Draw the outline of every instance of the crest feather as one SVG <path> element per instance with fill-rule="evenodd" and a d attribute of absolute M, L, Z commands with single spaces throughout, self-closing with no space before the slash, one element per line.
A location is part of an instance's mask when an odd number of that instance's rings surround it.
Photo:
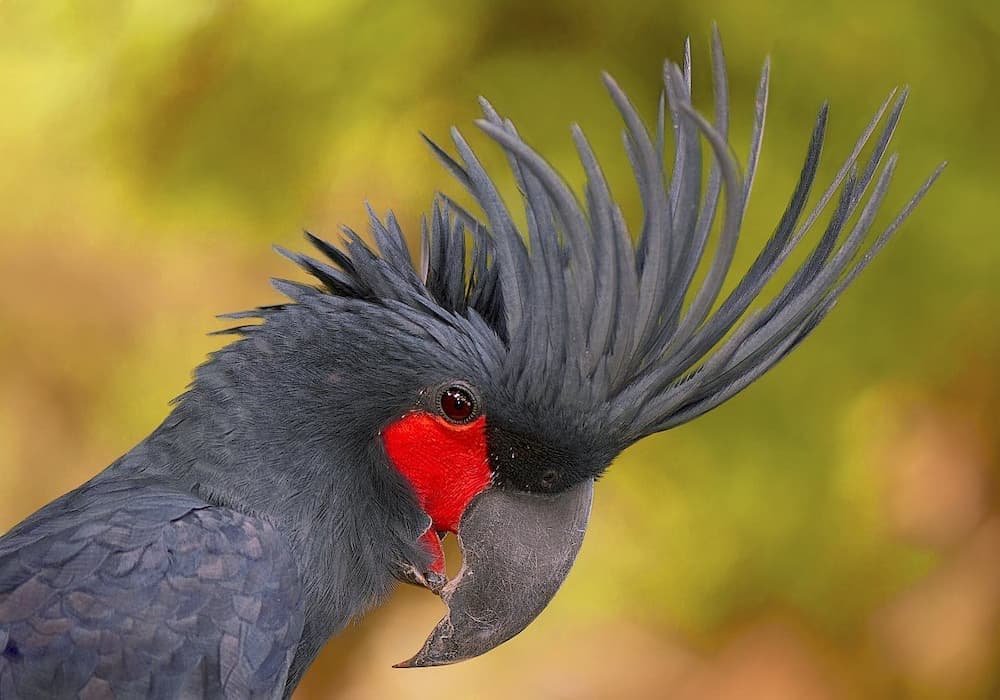
<path fill-rule="evenodd" d="M 575 406 L 584 412 L 600 412 L 626 442 L 679 425 L 725 402 L 775 365 L 816 327 L 846 288 L 888 241 L 941 173 L 940 165 L 887 227 L 871 241 L 870 230 L 887 193 L 897 164 L 897 154 L 885 157 L 908 93 L 893 91 L 881 105 L 830 184 L 807 212 L 830 116 L 825 103 L 816 118 L 797 185 L 771 236 L 732 290 L 718 303 L 732 264 L 761 152 L 771 64 L 765 61 L 755 96 L 749 154 L 743 172 L 729 144 L 728 80 L 720 34 L 712 30 L 714 121 L 704 118 L 691 104 L 690 44 L 686 42 L 682 66 L 667 62 L 657 122 L 652 134 L 618 83 L 605 74 L 604 83 L 625 125 L 623 140 L 643 206 L 643 223 L 634 241 L 585 133 L 574 124 L 571 134 L 586 177 L 582 203 L 568 184 L 485 99 L 480 101 L 484 117 L 474 123 L 504 151 L 520 191 L 527 225 L 522 233 L 477 154 L 457 129 L 451 130 L 457 158 L 424 136 L 441 163 L 474 198 L 485 216 L 481 221 L 442 194 L 423 226 L 421 266 L 413 266 L 401 229 L 391 213 L 383 221 L 369 209 L 377 253 L 349 229 L 344 245 L 336 247 L 307 234 L 327 262 L 279 250 L 316 278 L 328 294 L 458 317 L 484 322 L 506 346 L 502 377 L 515 397 Z M 814 247 L 773 298 L 760 304 L 761 292 L 836 197 L 836 203 Z M 674 135 L 673 161 L 667 173 L 664 153 L 667 115 Z M 303 293 L 302 286 L 280 281 L 278 287 L 294 299 Z M 709 234 L 718 223 L 720 233 L 707 262 Z M 881 123 L 881 129 L 863 166 L 858 161 Z M 704 142 L 708 144 L 709 172 L 703 188 Z M 698 270 L 707 269 L 699 289 L 691 290 Z"/>

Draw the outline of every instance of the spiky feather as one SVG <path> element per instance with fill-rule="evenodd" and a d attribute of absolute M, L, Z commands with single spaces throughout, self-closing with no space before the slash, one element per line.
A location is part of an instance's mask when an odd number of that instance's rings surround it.
<path fill-rule="evenodd" d="M 911 212 L 944 168 L 939 166 L 875 240 L 868 235 L 893 177 L 897 156 L 885 156 L 906 99 L 906 90 L 888 96 L 815 206 L 805 213 L 819 165 L 828 119 L 827 105 L 819 110 L 797 186 L 771 236 L 733 290 L 718 303 L 733 260 L 761 150 L 768 94 L 770 63 L 765 62 L 758 85 L 746 172 L 742 173 L 728 140 L 729 116 L 728 81 L 721 41 L 716 30 L 712 36 L 714 124 L 692 106 L 690 48 L 686 43 L 683 66 L 666 62 L 658 122 L 652 135 L 617 82 L 605 75 L 606 87 L 625 124 L 624 142 L 642 201 L 644 218 L 635 242 L 583 131 L 574 125 L 572 134 L 586 177 L 583 204 L 560 176 L 485 99 L 477 126 L 504 150 L 522 197 L 528 229 L 522 233 L 492 177 L 458 129 L 451 130 L 458 158 L 427 138 L 433 152 L 473 197 L 485 216 L 482 221 L 442 195 L 423 227 L 421 266 L 412 265 L 400 227 L 391 213 L 384 222 L 369 209 L 377 253 L 351 230 L 339 248 L 309 236 L 329 263 L 281 251 L 317 279 L 330 294 L 381 303 L 396 302 L 433 315 L 482 319 L 505 345 L 504 376 L 513 396 L 532 397 L 535 402 L 577 406 L 582 412 L 601 412 L 625 442 L 684 423 L 725 402 L 771 368 L 810 333 Z M 815 247 L 770 302 L 759 303 L 761 293 L 835 197 L 837 202 Z M 675 139 L 672 170 L 665 172 L 665 114 L 669 113 Z M 702 191 L 703 141 L 708 143 L 711 158 L 707 183 Z M 883 127 L 863 168 L 857 162 L 880 123 Z M 711 230 L 720 227 L 714 251 L 705 261 Z M 707 270 L 699 288 L 691 289 L 699 268 Z M 298 289 L 283 282 L 282 290 L 295 298 Z M 471 256 L 466 256 L 466 237 L 472 240 Z"/>

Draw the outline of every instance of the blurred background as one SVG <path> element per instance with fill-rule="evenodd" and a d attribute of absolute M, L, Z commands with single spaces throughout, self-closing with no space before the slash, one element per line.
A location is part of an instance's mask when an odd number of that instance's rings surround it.
<path fill-rule="evenodd" d="M 416 697 L 471 698 L 992 698 L 1000 696 L 1000 441 L 999 206 L 1000 5 L 982 0 L 597 2 L 344 0 L 289 3 L 128 0 L 97 3 L 4 0 L 0 13 L 0 532 L 96 472 L 149 433 L 187 383 L 193 367 L 223 341 L 205 335 L 224 326 L 212 315 L 278 300 L 267 278 L 297 275 L 269 246 L 303 247 L 302 228 L 335 239 L 341 222 L 365 230 L 364 199 L 380 211 L 392 208 L 412 234 L 436 190 L 459 191 L 422 145 L 419 130 L 443 142 L 457 123 L 498 169 L 503 159 L 472 126 L 483 93 L 578 186 L 582 181 L 567 128 L 575 120 L 587 130 L 633 223 L 640 212 L 620 146 L 620 125 L 598 78 L 603 68 L 614 74 L 649 118 L 654 115 L 663 58 L 680 59 L 684 35 L 693 35 L 696 103 L 710 110 L 708 39 L 712 20 L 718 20 L 730 64 L 736 150 L 745 154 L 757 74 L 766 54 L 774 61 L 765 147 L 736 270 L 745 269 L 779 217 L 797 175 L 817 108 L 829 98 L 832 114 L 823 175 L 827 181 L 887 91 L 905 81 L 913 92 L 895 141 L 903 156 L 881 221 L 886 222 L 939 161 L 952 164 L 916 214 L 816 333 L 777 370 L 710 416 L 637 445 L 622 456 L 598 488 L 592 527 L 575 569 L 549 609 L 523 635 L 483 658 L 448 668 L 401 672 L 389 666 L 415 651 L 444 609 L 430 594 L 408 589 L 330 644 L 296 693 L 296 699 Z"/>

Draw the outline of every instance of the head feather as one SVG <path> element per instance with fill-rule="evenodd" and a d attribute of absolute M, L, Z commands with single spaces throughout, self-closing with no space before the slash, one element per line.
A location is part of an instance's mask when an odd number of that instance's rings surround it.
<path fill-rule="evenodd" d="M 328 262 L 280 251 L 313 275 L 329 294 L 485 322 L 506 348 L 502 374 L 511 396 L 601 413 L 623 442 L 685 423 L 726 401 L 770 369 L 810 333 L 911 212 L 941 172 L 940 165 L 873 243 L 869 234 L 895 171 L 897 156 L 885 157 L 907 93 L 887 97 L 814 207 L 806 212 L 819 164 L 829 116 L 826 104 L 819 110 L 799 179 L 776 229 L 732 290 L 718 303 L 734 257 L 761 150 L 768 95 L 769 63 L 765 61 L 757 91 L 746 172 L 741 171 L 728 140 L 729 116 L 728 79 L 718 31 L 712 36 L 714 123 L 692 107 L 690 49 L 686 43 L 683 66 L 667 62 L 657 125 L 652 135 L 622 89 L 609 75 L 603 80 L 625 124 L 623 139 L 643 204 L 644 222 L 634 241 L 583 130 L 573 125 L 572 136 L 587 179 L 582 202 L 550 164 L 519 136 L 514 126 L 483 99 L 483 118 L 475 124 L 504 150 L 522 197 L 527 227 L 521 232 L 492 177 L 458 129 L 451 130 L 457 158 L 425 137 L 435 155 L 476 201 L 484 216 L 481 220 L 442 195 L 423 226 L 421 266 L 413 266 L 400 227 L 391 213 L 383 221 L 369 209 L 377 253 L 351 230 L 339 248 L 309 236 Z M 810 253 L 773 298 L 761 303 L 760 294 L 836 196 L 825 230 Z M 667 113 L 675 139 L 671 170 L 666 173 L 664 137 Z M 882 128 L 863 167 L 857 161 L 881 123 Z M 709 173 L 703 190 L 703 141 L 708 143 Z M 279 288 L 294 299 L 302 288 L 283 281 Z M 709 254 L 709 234 L 717 224 L 720 235 Z M 707 270 L 698 290 L 691 290 L 698 269 Z"/>

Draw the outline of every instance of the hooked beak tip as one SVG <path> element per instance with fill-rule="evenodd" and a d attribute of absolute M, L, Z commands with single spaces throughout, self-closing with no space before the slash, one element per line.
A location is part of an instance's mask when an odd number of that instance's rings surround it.
<path fill-rule="evenodd" d="M 490 489 L 479 494 L 463 515 L 458 534 L 463 556 L 462 570 L 439 592 L 449 611 L 434 629 L 419 652 L 410 659 L 396 664 L 395 668 L 414 668 L 447 665 L 479 656 L 516 635 L 535 619 L 547 605 L 569 572 L 583 539 L 591 504 L 593 481 L 589 480 L 559 494 L 544 496 Z"/>
<path fill-rule="evenodd" d="M 426 654 L 423 651 L 410 658 L 393 665 L 392 668 L 406 669 L 413 668 L 425 668 L 439 666 L 449 665 L 462 659 L 449 660 L 445 660 L 426 658 Z"/>

